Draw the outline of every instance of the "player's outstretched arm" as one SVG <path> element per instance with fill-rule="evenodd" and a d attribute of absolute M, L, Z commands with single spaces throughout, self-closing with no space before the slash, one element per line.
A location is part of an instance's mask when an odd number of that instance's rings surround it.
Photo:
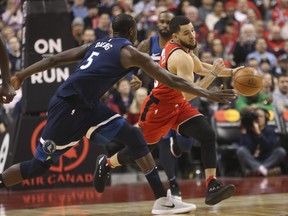
<path fill-rule="evenodd" d="M 16 90 L 20 88 L 24 80 L 32 75 L 46 70 L 50 68 L 65 64 L 76 62 L 80 60 L 84 57 L 87 46 L 81 46 L 79 47 L 70 49 L 52 56 L 50 56 L 39 61 L 35 63 L 21 71 L 14 74 L 12 78 L 12 84 L 13 86 Z"/>
<path fill-rule="evenodd" d="M 14 89 L 11 84 L 11 77 L 9 69 L 9 60 L 6 48 L 5 49 L 5 45 L 3 42 L 1 38 L 0 39 L 0 64 L 2 80 L 2 85 L 0 88 L 0 103 L 10 103 L 13 99 L 16 94 Z"/>
<path fill-rule="evenodd" d="M 171 88 L 199 96 L 204 97 L 210 100 L 223 103 L 229 103 L 229 100 L 235 99 L 236 95 L 233 91 L 219 91 L 215 93 L 205 89 L 199 87 L 179 77 L 172 74 L 161 67 L 151 59 L 149 55 L 140 52 L 131 46 L 127 46 L 123 48 L 122 47 L 120 55 L 121 57 L 121 62 L 124 68 L 139 67 L 147 74 L 155 79 Z"/>

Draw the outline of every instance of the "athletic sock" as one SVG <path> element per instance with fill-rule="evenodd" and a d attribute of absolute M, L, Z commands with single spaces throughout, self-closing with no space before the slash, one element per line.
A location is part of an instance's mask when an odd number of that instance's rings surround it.
<path fill-rule="evenodd" d="M 160 177 L 158 172 L 157 167 L 154 167 L 154 168 L 145 172 L 143 172 L 147 180 L 153 191 L 155 198 L 157 199 L 161 197 L 166 197 L 166 193 L 167 193 L 165 188 L 164 187 L 163 183 L 161 182 Z"/>
<path fill-rule="evenodd" d="M 111 163 L 110 158 L 107 158 L 107 163 L 105 164 L 105 168 L 108 172 L 112 170 L 111 169 L 115 168 Z"/>
<path fill-rule="evenodd" d="M 207 189 L 209 184 L 209 187 L 213 186 L 215 182 L 215 185 L 217 183 L 216 178 L 215 176 L 210 176 L 210 177 L 206 179 L 206 187 Z"/>

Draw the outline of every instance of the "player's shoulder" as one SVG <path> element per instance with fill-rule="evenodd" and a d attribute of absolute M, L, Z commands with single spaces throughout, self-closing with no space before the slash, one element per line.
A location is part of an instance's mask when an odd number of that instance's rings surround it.
<path fill-rule="evenodd" d="M 142 52 L 149 53 L 150 47 L 150 38 L 149 38 L 147 39 L 146 39 L 140 42 L 137 48 L 140 52 Z"/>

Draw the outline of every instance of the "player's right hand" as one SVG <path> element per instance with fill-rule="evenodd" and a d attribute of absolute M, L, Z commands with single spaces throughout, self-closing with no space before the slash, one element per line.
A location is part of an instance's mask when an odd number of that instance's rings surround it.
<path fill-rule="evenodd" d="M 16 72 L 11 78 L 11 83 L 15 90 L 21 89 L 20 88 L 23 83 L 23 78 L 22 80 L 19 76 L 19 72 Z"/>
<path fill-rule="evenodd" d="M 231 102 L 231 100 L 235 100 L 237 97 L 237 96 L 236 92 L 232 89 L 223 89 L 223 85 L 219 86 L 221 87 L 214 87 L 209 90 L 209 97 L 208 95 L 207 99 L 212 101 L 215 102 L 226 104 L 230 104 Z"/>

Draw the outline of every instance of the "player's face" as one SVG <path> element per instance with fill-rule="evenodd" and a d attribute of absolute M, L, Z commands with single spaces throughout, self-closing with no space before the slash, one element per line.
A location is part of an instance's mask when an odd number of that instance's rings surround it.
<path fill-rule="evenodd" d="M 170 38 L 171 36 L 169 29 L 169 26 L 171 19 L 175 16 L 171 13 L 164 13 L 160 14 L 158 19 L 157 26 L 160 37 L 161 36 L 165 38 Z"/>
<path fill-rule="evenodd" d="M 191 50 L 195 49 L 197 47 L 197 43 L 195 35 L 195 31 L 193 26 L 192 23 L 188 23 L 190 24 L 180 26 L 180 30 L 176 35 L 176 36 L 178 39 L 180 45 Z"/>

